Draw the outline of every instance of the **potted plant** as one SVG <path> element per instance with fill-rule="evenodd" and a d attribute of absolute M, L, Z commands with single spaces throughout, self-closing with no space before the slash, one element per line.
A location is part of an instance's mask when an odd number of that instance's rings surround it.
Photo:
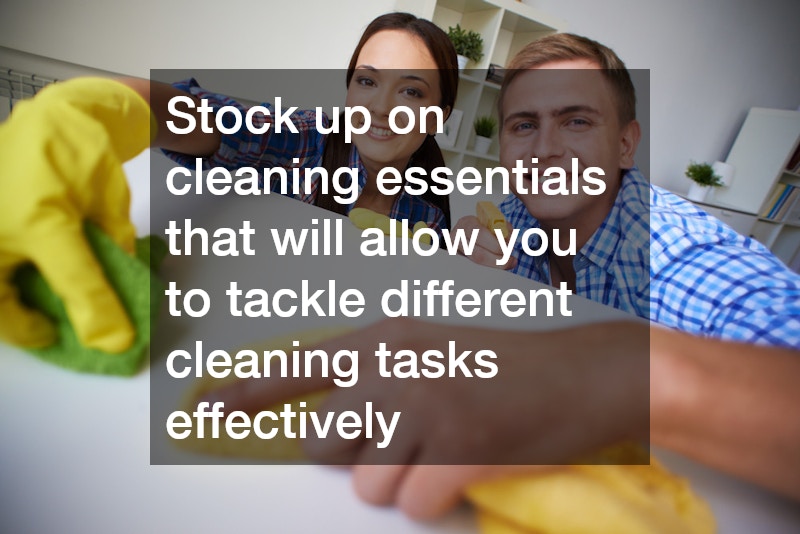
<path fill-rule="evenodd" d="M 481 116 L 476 119 L 473 124 L 476 136 L 475 139 L 474 150 L 478 153 L 483 154 L 487 153 L 492 141 L 492 139 L 497 127 L 497 120 L 491 116 Z"/>
<path fill-rule="evenodd" d="M 481 36 L 478 32 L 471 30 L 463 30 L 458 23 L 455 27 L 448 27 L 448 36 L 453 44 L 458 57 L 459 72 L 464 69 L 468 60 L 471 60 L 477 63 L 483 56 L 483 40 Z"/>
<path fill-rule="evenodd" d="M 710 164 L 691 162 L 686 169 L 685 174 L 693 182 L 690 189 L 687 197 L 689 200 L 701 202 L 704 200 L 711 187 L 718 187 L 723 185 L 721 177 L 716 174 Z"/>

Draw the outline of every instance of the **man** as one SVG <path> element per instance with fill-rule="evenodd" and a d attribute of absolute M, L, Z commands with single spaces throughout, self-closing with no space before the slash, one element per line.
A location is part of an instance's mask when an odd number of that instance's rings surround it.
<path fill-rule="evenodd" d="M 606 47 L 575 35 L 554 35 L 528 45 L 512 62 L 500 95 L 501 162 L 508 167 L 537 158 L 540 171 L 551 166 L 569 170 L 574 157 L 581 172 L 591 165 L 603 169 L 604 188 L 600 195 L 532 195 L 533 170 L 501 208 L 514 228 L 541 227 L 553 241 L 557 228 L 562 239 L 574 228 L 577 256 L 527 257 L 518 242 L 512 260 L 502 267 L 552 285 L 565 283 L 579 294 L 675 329 L 632 322 L 603 323 L 543 333 L 510 332 L 445 326 L 407 319 L 385 321 L 320 346 L 329 353 L 343 346 L 369 354 L 381 340 L 394 349 L 445 350 L 448 339 L 457 339 L 460 349 L 491 349 L 499 355 L 517 355 L 523 347 L 526 358 L 509 359 L 511 371 L 494 378 L 506 396 L 514 394 L 519 380 L 527 381 L 525 421 L 501 419 L 491 413 L 463 423 L 464 435 L 449 435 L 450 440 L 469 439 L 469 428 L 491 429 L 495 441 L 481 445 L 507 451 L 515 443 L 556 462 L 624 438 L 649 435 L 650 441 L 800 500 L 800 419 L 793 416 L 800 401 L 800 359 L 796 350 L 800 345 L 800 282 L 761 246 L 738 235 L 664 190 L 651 188 L 632 163 L 640 133 L 634 115 L 635 98 L 625 65 Z M 425 450 L 446 446 L 439 430 L 442 422 L 431 415 L 428 432 L 419 432 L 410 448 L 416 451 L 414 465 L 369 465 L 356 446 L 350 445 L 356 492 L 370 502 L 396 505 L 413 517 L 433 517 L 452 507 L 470 482 L 537 467 L 424 465 Z M 256 384 L 219 393 L 230 410 L 267 405 L 330 384 L 323 379 L 275 386 Z M 448 382 L 437 382 L 405 396 L 391 388 L 374 388 L 372 401 L 427 416 L 422 406 L 443 406 L 457 393 Z M 502 253 L 496 236 L 482 228 L 473 261 L 493 266 Z M 631 401 L 642 397 L 641 384 L 635 380 L 643 343 L 650 346 L 648 408 Z M 315 446 L 316 457 L 342 459 L 341 444 Z M 457 418 L 474 399 L 462 396 L 448 417 Z M 347 406 L 349 391 L 335 391 L 332 406 Z M 459 221 L 462 228 L 479 228 L 476 218 Z M 591 434 L 575 438 L 574 430 L 592 427 Z M 545 187 L 541 173 L 537 186 Z"/>
<path fill-rule="evenodd" d="M 632 161 L 641 134 L 635 116 L 635 92 L 625 66 L 611 50 L 591 40 L 568 34 L 558 34 L 544 38 L 523 49 L 512 62 L 500 96 L 501 163 L 510 169 L 518 159 L 526 163 L 537 158 L 539 178 L 549 166 L 570 170 L 573 159 L 581 172 L 592 165 L 604 170 L 605 190 L 601 195 L 578 194 L 560 195 L 533 194 L 518 190 L 500 206 L 512 227 L 545 229 L 553 244 L 555 234 L 564 239 L 570 229 L 576 229 L 578 254 L 574 257 L 551 254 L 534 257 L 526 255 L 520 242 L 515 243 L 513 259 L 501 267 L 543 283 L 566 282 L 577 294 L 685 332 L 725 339 L 800 348 L 800 280 L 759 243 L 738 234 L 682 199 L 658 187 L 651 187 Z M 479 263 L 496 267 L 501 252 L 496 237 L 484 229 L 480 229 L 482 250 L 470 258 Z M 458 225 L 470 230 L 481 228 L 475 217 L 465 217 Z"/>

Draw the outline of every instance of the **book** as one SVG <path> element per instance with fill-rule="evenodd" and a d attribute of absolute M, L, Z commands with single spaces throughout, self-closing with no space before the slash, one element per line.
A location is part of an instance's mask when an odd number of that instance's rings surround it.
<path fill-rule="evenodd" d="M 788 213 L 794 206 L 797 199 L 800 194 L 800 188 L 790 186 L 789 191 L 784 200 L 781 206 L 777 211 L 774 218 L 778 221 L 784 221 L 784 220 Z"/>
<path fill-rule="evenodd" d="M 794 200 L 787 210 L 784 216 L 781 220 L 783 222 L 796 224 L 800 224 L 800 188 L 795 187 L 795 192 L 796 194 Z"/>
<path fill-rule="evenodd" d="M 767 200 L 763 205 L 763 208 L 759 214 L 759 218 L 766 218 L 771 210 L 774 206 L 783 191 L 783 187 L 787 184 L 778 184 L 772 191 Z"/>
<path fill-rule="evenodd" d="M 783 204 L 783 201 L 786 200 L 786 197 L 789 193 L 789 184 L 780 184 L 780 188 L 781 192 L 779 197 L 772 206 L 766 216 L 767 219 L 774 219 L 776 214 Z"/>

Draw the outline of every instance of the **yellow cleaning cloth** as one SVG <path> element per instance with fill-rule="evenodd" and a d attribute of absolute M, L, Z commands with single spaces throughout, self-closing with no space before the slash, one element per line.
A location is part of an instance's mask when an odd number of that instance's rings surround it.
<path fill-rule="evenodd" d="M 649 465 L 579 465 L 558 467 L 551 471 L 472 485 L 466 492 L 466 497 L 477 509 L 480 527 L 484 534 L 674 534 L 709 534 L 715 532 L 715 520 L 706 503 L 693 493 L 687 481 L 668 472 L 651 456 Z M 286 461 L 303 460 L 304 456 L 298 441 L 280 437 L 265 442 L 252 433 L 244 439 L 235 440 L 222 433 L 218 439 L 196 439 L 174 440 L 177 446 L 196 453 L 234 457 Z M 276 338 L 258 346 L 248 347 L 260 354 L 265 349 L 293 350 L 292 340 L 299 339 L 301 346 L 311 346 L 327 338 L 342 334 L 346 329 L 324 329 Z M 596 462 L 640 462 L 649 456 L 645 450 L 635 445 L 622 445 L 605 450 L 592 458 Z M 201 397 L 207 392 L 224 386 L 236 380 L 217 380 L 206 378 L 197 381 L 186 396 L 182 409 L 188 412 L 194 411 Z M 298 409 L 301 401 L 307 402 L 307 410 L 315 410 L 324 399 L 325 391 L 293 399 L 293 409 Z M 264 409 L 280 411 L 282 405 Z"/>
<path fill-rule="evenodd" d="M 467 499 L 479 510 L 479 523 L 484 534 L 556 533 L 561 534 L 611 533 L 618 534 L 710 534 L 716 531 L 715 520 L 707 504 L 693 493 L 687 481 L 670 473 L 650 455 L 650 465 L 580 465 L 564 466 L 544 473 L 475 484 L 466 490 Z M 632 445 L 629 450 L 631 455 L 647 454 L 644 450 Z"/>

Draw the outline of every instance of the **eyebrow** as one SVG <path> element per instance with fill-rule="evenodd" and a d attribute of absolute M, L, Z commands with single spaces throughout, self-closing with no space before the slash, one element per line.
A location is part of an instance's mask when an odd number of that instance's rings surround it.
<path fill-rule="evenodd" d="M 401 76 L 402 79 L 416 81 L 423 83 L 430 88 L 431 84 L 424 78 L 416 75 L 409 74 Z M 357 65 L 354 70 L 368 70 L 377 73 L 381 72 L 374 67 L 370 65 Z M 397 70 L 395 69 L 388 69 L 391 70 Z"/>
<path fill-rule="evenodd" d="M 558 108 L 549 113 L 550 116 L 555 117 L 559 117 L 575 113 L 585 113 L 595 115 L 599 115 L 600 113 L 597 109 L 587 105 L 571 105 L 560 108 Z M 504 121 L 507 121 L 517 119 L 527 119 L 540 120 L 541 114 L 537 111 L 520 111 L 511 114 L 505 117 Z"/>
<path fill-rule="evenodd" d="M 596 115 L 600 115 L 600 111 L 588 105 L 574 105 L 568 106 L 555 110 L 551 115 L 555 117 L 561 116 L 574 113 L 584 113 Z"/>

